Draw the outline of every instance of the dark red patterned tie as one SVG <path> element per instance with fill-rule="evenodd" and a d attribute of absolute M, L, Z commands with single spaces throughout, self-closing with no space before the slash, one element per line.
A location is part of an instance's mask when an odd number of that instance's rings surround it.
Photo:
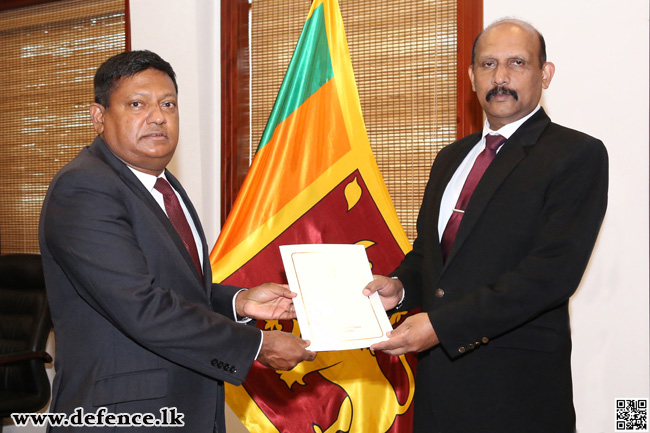
<path fill-rule="evenodd" d="M 190 255 L 199 274 L 202 278 L 202 270 L 195 241 L 192 232 L 179 201 L 176 195 L 168 182 L 162 178 L 158 178 L 154 188 L 163 194 L 165 208 L 169 219 L 176 230 L 179 234 L 187 250 Z"/>
<path fill-rule="evenodd" d="M 486 139 L 486 147 L 478 156 L 462 188 L 458 201 L 446 226 L 441 241 L 441 246 L 443 259 L 443 263 L 445 263 L 454 241 L 461 221 L 468 202 L 474 190 L 485 171 L 494 158 L 499 147 L 505 142 L 506 138 L 500 135 L 487 134 Z"/>

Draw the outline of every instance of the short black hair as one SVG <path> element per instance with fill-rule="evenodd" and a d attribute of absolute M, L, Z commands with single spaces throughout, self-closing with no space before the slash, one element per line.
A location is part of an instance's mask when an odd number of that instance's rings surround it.
<path fill-rule="evenodd" d="M 542 34 L 534 27 L 528 23 L 521 21 L 524 24 L 530 27 L 538 35 L 540 48 L 538 56 L 541 69 L 547 60 L 546 47 L 545 40 Z M 472 68 L 475 62 L 476 48 L 478 41 L 485 31 L 498 24 L 505 22 L 512 21 L 511 19 L 501 19 L 491 24 L 478 34 L 474 42 L 472 50 L 471 62 Z"/>
<path fill-rule="evenodd" d="M 136 50 L 123 52 L 112 57 L 105 61 L 97 70 L 94 77 L 94 98 L 95 102 L 105 107 L 108 107 L 111 94 L 115 89 L 116 84 L 122 77 L 129 77 L 150 68 L 158 70 L 167 74 L 173 82 L 176 91 L 178 94 L 178 88 L 175 73 L 169 63 L 164 60 L 157 54 L 147 50 Z"/>

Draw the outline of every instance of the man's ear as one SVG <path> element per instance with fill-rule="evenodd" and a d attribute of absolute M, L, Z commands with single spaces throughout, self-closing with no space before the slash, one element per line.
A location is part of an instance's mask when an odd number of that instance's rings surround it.
<path fill-rule="evenodd" d="M 473 65 L 470 65 L 468 68 L 468 75 L 472 86 L 472 90 L 476 93 L 476 89 L 474 83 L 474 74 Z"/>
<path fill-rule="evenodd" d="M 546 62 L 542 67 L 542 85 L 543 89 L 547 89 L 549 86 L 552 79 L 554 75 L 555 70 L 555 66 L 554 64 L 550 62 Z"/>
<path fill-rule="evenodd" d="M 97 134 L 100 135 L 104 132 L 104 114 L 106 110 L 101 104 L 95 103 L 93 102 L 90 106 L 90 113 L 94 128 Z"/>

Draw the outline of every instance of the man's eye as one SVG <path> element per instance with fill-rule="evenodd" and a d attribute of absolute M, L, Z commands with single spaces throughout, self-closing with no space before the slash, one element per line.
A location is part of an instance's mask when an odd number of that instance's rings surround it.
<path fill-rule="evenodd" d="M 137 102 L 132 102 L 130 105 L 135 108 L 138 108 L 142 106 L 142 104 L 143 103 L 135 101 Z"/>
<path fill-rule="evenodd" d="M 163 103 L 163 105 L 165 108 L 172 108 L 176 106 L 177 105 L 173 102 L 167 102 Z"/>
<path fill-rule="evenodd" d="M 522 60 L 513 60 L 512 63 L 513 66 L 524 66 L 525 64 L 526 63 Z"/>
<path fill-rule="evenodd" d="M 493 68 L 495 64 L 494 62 L 483 62 L 483 67 L 489 68 Z"/>

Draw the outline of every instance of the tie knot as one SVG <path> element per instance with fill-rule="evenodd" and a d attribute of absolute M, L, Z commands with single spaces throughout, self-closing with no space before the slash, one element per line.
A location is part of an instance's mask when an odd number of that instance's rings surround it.
<path fill-rule="evenodd" d="M 486 148 L 491 149 L 489 150 L 496 151 L 506 140 L 507 139 L 503 136 L 498 134 L 489 134 L 487 135 L 486 136 Z"/>
<path fill-rule="evenodd" d="M 164 178 L 160 177 L 158 177 L 154 186 L 154 188 L 164 195 L 163 196 L 171 194 L 174 195 L 174 193 L 170 185 Z"/>

